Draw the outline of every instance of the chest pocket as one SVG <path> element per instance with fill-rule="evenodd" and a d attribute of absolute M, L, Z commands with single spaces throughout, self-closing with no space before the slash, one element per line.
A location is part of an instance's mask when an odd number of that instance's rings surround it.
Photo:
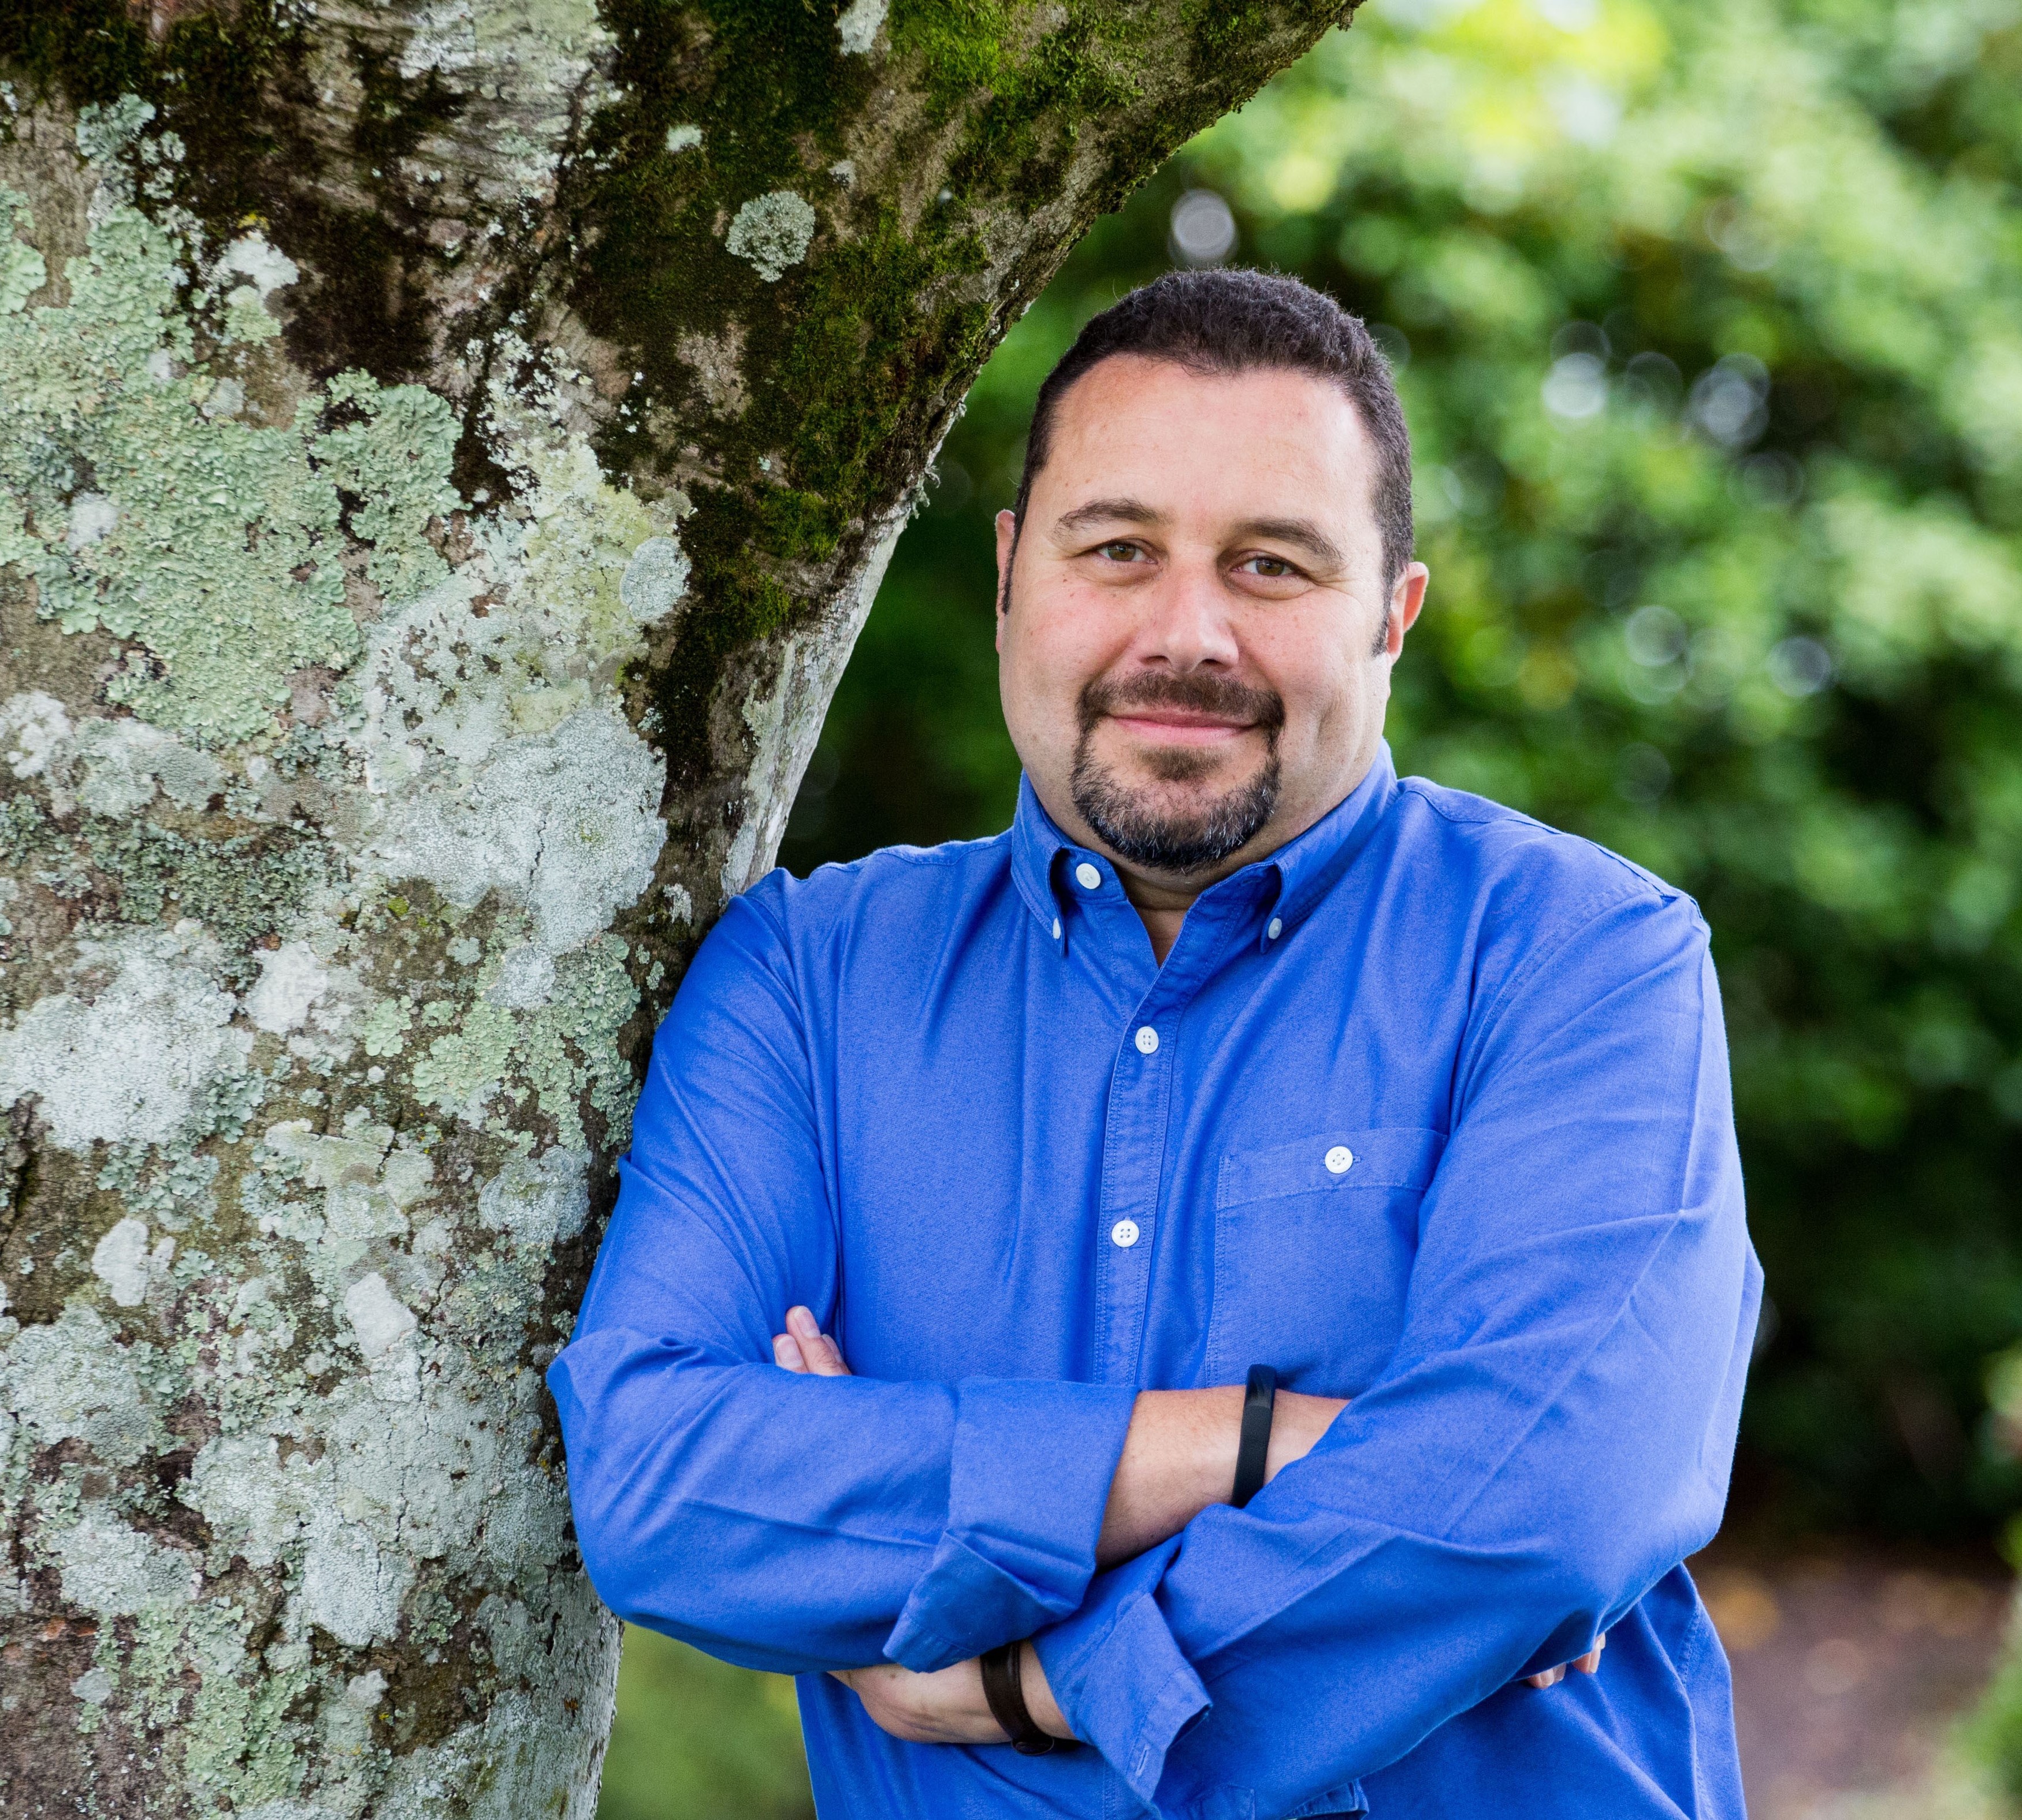
<path fill-rule="evenodd" d="M 1417 1127 L 1321 1131 L 1298 1142 L 1225 1156 L 1216 1179 L 1214 1303 L 1207 1347 L 1207 1383 L 1239 1382 L 1251 1364 L 1271 1364 L 1288 1389 L 1350 1396 L 1367 1386 L 1396 1347 L 1415 1248 L 1419 1199 L 1432 1180 L 1446 1140 L 1444 1133 Z"/>

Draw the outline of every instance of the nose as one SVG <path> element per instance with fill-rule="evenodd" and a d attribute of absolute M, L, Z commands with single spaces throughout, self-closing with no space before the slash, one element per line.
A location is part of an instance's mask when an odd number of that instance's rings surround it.
<path fill-rule="evenodd" d="M 1144 616 L 1133 643 L 1133 656 L 1141 663 L 1166 668 L 1181 675 L 1207 667 L 1236 668 L 1241 658 L 1218 569 L 1213 562 L 1174 562 L 1143 598 Z"/>

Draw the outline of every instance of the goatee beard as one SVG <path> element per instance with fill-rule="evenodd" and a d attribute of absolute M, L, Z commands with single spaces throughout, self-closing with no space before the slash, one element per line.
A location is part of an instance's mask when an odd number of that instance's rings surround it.
<path fill-rule="evenodd" d="M 1186 876 L 1209 868 L 1243 848 L 1267 824 L 1275 810 L 1281 784 L 1278 741 L 1284 722 L 1283 704 L 1275 692 L 1257 689 L 1211 674 L 1184 677 L 1144 677 L 1127 683 L 1091 682 L 1079 703 L 1080 733 L 1071 781 L 1071 801 L 1087 824 L 1113 853 L 1133 864 L 1171 875 Z M 1093 749 L 1093 733 L 1102 718 L 1122 709 L 1155 707 L 1188 709 L 1249 721 L 1265 735 L 1265 762 L 1249 781 L 1196 812 L 1162 815 L 1133 793 L 1097 760 Z M 1202 751 L 1175 748 L 1152 760 L 1155 774 L 1170 782 L 1186 782 L 1204 775 L 1216 761 Z"/>

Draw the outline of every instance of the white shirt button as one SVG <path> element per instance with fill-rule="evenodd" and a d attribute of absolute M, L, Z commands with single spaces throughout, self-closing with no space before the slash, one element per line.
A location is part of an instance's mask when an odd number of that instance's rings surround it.
<path fill-rule="evenodd" d="M 1352 1150 L 1345 1146 L 1337 1146 L 1327 1150 L 1323 1159 L 1324 1166 L 1330 1173 L 1338 1175 L 1347 1172 L 1352 1167 L 1355 1160 Z"/>
<path fill-rule="evenodd" d="M 1135 1045 L 1141 1054 L 1149 1056 L 1156 1051 L 1159 1045 L 1159 1040 L 1155 1028 L 1147 1025 L 1140 1027 L 1135 1036 Z"/>
<path fill-rule="evenodd" d="M 1283 923 L 1281 919 L 1274 916 L 1268 924 L 1266 932 L 1268 939 L 1276 940 L 1283 932 Z"/>
<path fill-rule="evenodd" d="M 1062 932 L 1062 924 L 1057 918 L 1053 920 L 1051 927 L 1052 937 L 1057 941 L 1060 938 Z"/>
<path fill-rule="evenodd" d="M 1120 1248 L 1129 1248 L 1137 1243 L 1141 1235 L 1139 1227 L 1134 1221 L 1127 1219 L 1118 1221 L 1112 1227 L 1110 1235 L 1113 1244 Z"/>
<path fill-rule="evenodd" d="M 1092 890 L 1098 888 L 1101 883 L 1101 874 L 1093 864 L 1084 861 L 1076 866 L 1075 874 L 1077 882 L 1085 889 Z"/>

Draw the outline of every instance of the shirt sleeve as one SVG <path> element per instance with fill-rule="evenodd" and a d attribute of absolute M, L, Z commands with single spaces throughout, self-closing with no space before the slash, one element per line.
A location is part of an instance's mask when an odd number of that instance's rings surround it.
<path fill-rule="evenodd" d="M 1243 1510 L 1214 1506 L 1171 1543 L 1096 1580 L 1083 1609 L 1038 1638 L 1041 1660 L 1063 1710 L 1151 1808 L 1169 1816 L 1287 1812 L 1396 1760 L 1435 1728 L 1522 1674 L 1571 1661 L 1715 1530 L 1722 1510 L 1761 1283 L 1746 1236 L 1719 1000 L 1703 926 L 1688 901 L 1648 893 L 1591 912 L 1564 941 L 1546 945 L 1474 1014 L 1458 1064 L 1450 1141 L 1423 1202 L 1403 1336 L 1391 1361 L 1307 1458 L 1283 1471 Z"/>
<path fill-rule="evenodd" d="M 809 1041 L 783 941 L 771 919 L 746 898 L 734 901 L 703 945 L 658 1036 L 614 1214 L 571 1343 L 549 1369 L 566 1443 L 571 1505 L 582 1555 L 601 1597 L 621 1615 L 744 1665 L 794 1673 L 895 1660 L 922 1670 L 947 1665 L 1071 1613 L 1086 1594 L 1105 1503 L 1135 1398 L 1131 1387 L 977 1379 L 950 1383 L 800 1376 L 772 1364 L 770 1341 L 790 1305 L 805 1303 L 831 1329 L 838 1296 L 838 1237 Z"/>

